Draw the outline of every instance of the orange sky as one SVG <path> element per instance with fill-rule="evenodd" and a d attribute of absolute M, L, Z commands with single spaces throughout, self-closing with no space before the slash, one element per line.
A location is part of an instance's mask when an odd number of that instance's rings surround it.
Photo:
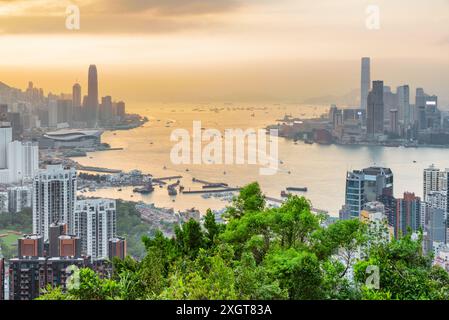
<path fill-rule="evenodd" d="M 406 83 L 413 87 L 422 86 L 428 92 L 440 95 L 445 101 L 449 101 L 449 0 L 432 0 L 432 4 L 419 0 L 313 0 L 82 0 L 78 1 L 52 0 L 0 0 L 0 81 L 23 88 L 29 79 L 47 92 L 68 92 L 77 78 L 85 89 L 88 64 L 96 64 L 99 70 L 100 94 L 113 96 L 131 102 L 162 101 L 282 101 L 298 102 L 309 97 L 344 94 L 359 86 L 359 61 L 361 56 L 372 56 L 373 78 L 382 79 L 393 87 Z M 72 3 L 78 4 L 81 12 L 81 28 L 77 32 L 65 29 L 65 8 Z M 380 30 L 368 30 L 365 25 L 366 6 L 375 3 L 380 7 Z"/>

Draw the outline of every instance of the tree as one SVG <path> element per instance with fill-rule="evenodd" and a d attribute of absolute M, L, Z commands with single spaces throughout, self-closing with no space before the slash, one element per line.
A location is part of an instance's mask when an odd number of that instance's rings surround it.
<path fill-rule="evenodd" d="M 204 226 L 206 230 L 206 241 L 208 246 L 211 247 L 219 234 L 223 230 L 222 226 L 217 223 L 215 218 L 215 214 L 209 209 L 208 209 L 205 217 Z"/>
<path fill-rule="evenodd" d="M 265 197 L 262 192 L 258 183 L 255 182 L 248 185 L 241 189 L 238 197 L 233 200 L 233 204 L 228 209 L 226 215 L 229 218 L 238 218 L 242 217 L 245 213 L 250 212 L 262 211 L 265 207 Z"/>

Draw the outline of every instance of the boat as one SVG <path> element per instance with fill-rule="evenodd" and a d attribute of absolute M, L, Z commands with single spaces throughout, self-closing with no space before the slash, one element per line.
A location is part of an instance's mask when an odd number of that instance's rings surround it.
<path fill-rule="evenodd" d="M 171 196 L 176 196 L 178 192 L 177 191 L 175 188 L 170 188 L 170 187 L 166 190 L 168 190 L 168 194 Z"/>
<path fill-rule="evenodd" d="M 292 191 L 307 192 L 308 190 L 308 188 L 306 187 L 289 187 L 285 189 L 288 191 Z"/>
<path fill-rule="evenodd" d="M 282 190 L 281 193 L 281 197 L 285 197 L 284 198 L 289 196 L 289 195 L 286 191 Z"/>

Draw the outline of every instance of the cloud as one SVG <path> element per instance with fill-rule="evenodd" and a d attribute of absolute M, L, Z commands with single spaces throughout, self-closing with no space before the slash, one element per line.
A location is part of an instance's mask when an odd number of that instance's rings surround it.
<path fill-rule="evenodd" d="M 202 28 L 214 26 L 220 20 L 219 16 L 230 14 L 242 7 L 244 0 L 80 0 L 76 1 L 62 0 L 0 0 L 0 34 L 56 34 L 74 32 L 65 29 L 66 9 L 68 5 L 75 4 L 79 6 L 81 14 L 81 28 L 76 33 L 100 34 L 133 33 L 161 33 Z"/>
<path fill-rule="evenodd" d="M 141 12 L 149 12 L 161 15 L 178 15 L 187 14 L 192 15 L 213 14 L 231 11 L 241 6 L 243 2 L 240 0 L 99 0 L 91 4 L 91 9 L 106 12 Z"/>

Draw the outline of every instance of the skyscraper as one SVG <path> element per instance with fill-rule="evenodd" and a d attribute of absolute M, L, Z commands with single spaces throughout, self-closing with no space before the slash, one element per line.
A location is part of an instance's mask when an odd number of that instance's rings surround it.
<path fill-rule="evenodd" d="M 94 127 L 97 125 L 98 119 L 99 97 L 98 92 L 98 82 L 97 69 L 95 65 L 90 65 L 88 75 L 88 91 L 87 102 L 88 126 Z"/>
<path fill-rule="evenodd" d="M 361 211 L 367 202 L 371 202 L 379 200 L 383 195 L 388 196 L 393 196 L 393 174 L 390 168 L 371 167 L 360 170 L 355 170 L 351 172 L 347 172 L 346 181 L 345 207 L 350 213 L 351 217 L 358 217 Z"/>
<path fill-rule="evenodd" d="M 73 234 L 77 235 L 81 240 L 81 249 L 82 253 L 91 256 L 92 260 L 107 259 L 109 255 L 109 240 L 116 237 L 116 204 L 115 200 L 103 199 L 87 199 L 77 201 L 74 213 L 74 227 Z"/>
<path fill-rule="evenodd" d="M 12 129 L 9 125 L 9 123 L 4 122 L 3 125 L 0 122 L 0 169 L 6 169 L 7 167 L 7 152 L 8 146 L 12 141 Z"/>
<path fill-rule="evenodd" d="M 383 81 L 373 81 L 373 86 L 372 91 L 368 94 L 367 119 L 367 133 L 370 137 L 376 134 L 382 134 L 384 131 L 384 117 L 383 86 Z"/>
<path fill-rule="evenodd" d="M 399 120 L 405 127 L 411 124 L 412 122 L 412 113 L 410 109 L 410 89 L 408 85 L 404 85 L 397 88 L 397 93 L 399 112 Z"/>
<path fill-rule="evenodd" d="M 423 201 L 427 202 L 427 197 L 430 192 L 435 191 L 447 190 L 447 171 L 441 171 L 433 165 L 432 165 L 425 169 L 424 168 L 423 177 Z"/>
<path fill-rule="evenodd" d="M 72 234 L 73 222 L 72 224 L 74 205 L 75 207 L 77 185 L 76 184 L 76 170 L 73 168 L 65 168 L 61 165 L 48 165 L 46 169 L 41 169 L 34 179 L 33 196 L 33 233 L 43 236 L 46 242 L 49 238 L 49 229 L 51 224 L 59 222 L 67 223 L 68 227 L 68 232 Z"/>
<path fill-rule="evenodd" d="M 390 112 L 390 130 L 389 128 L 390 133 L 397 134 L 399 134 L 399 130 L 398 115 L 398 110 L 396 109 L 391 109 Z"/>
<path fill-rule="evenodd" d="M 370 77 L 370 58 L 368 57 L 363 57 L 361 61 L 361 109 L 363 110 L 367 110 L 367 103 L 368 96 L 370 89 L 371 78 Z"/>
<path fill-rule="evenodd" d="M 418 231 L 421 226 L 421 217 L 420 213 L 421 209 L 421 201 L 419 197 L 416 197 L 414 193 L 405 192 L 402 199 L 397 199 L 396 211 L 394 215 L 392 220 L 394 229 L 395 238 L 408 234 L 409 228 L 414 232 Z"/>
<path fill-rule="evenodd" d="M 80 84 L 76 83 L 73 85 L 72 92 L 72 96 L 73 106 L 74 108 L 78 108 L 82 106 L 81 96 L 81 88 Z"/>

